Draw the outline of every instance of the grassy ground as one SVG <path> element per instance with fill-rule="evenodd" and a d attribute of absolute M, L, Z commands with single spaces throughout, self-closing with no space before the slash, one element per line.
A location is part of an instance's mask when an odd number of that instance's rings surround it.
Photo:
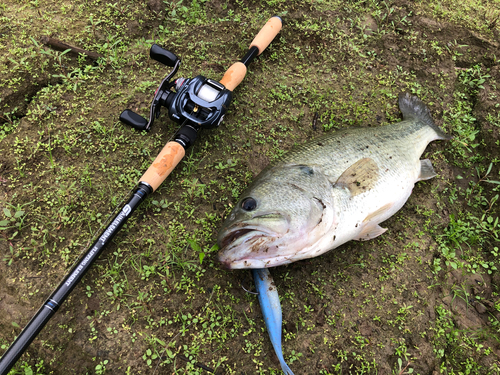
<path fill-rule="evenodd" d="M 128 193 L 178 126 L 163 115 L 148 134 L 138 133 L 118 122 L 118 114 L 127 107 L 147 116 L 153 92 L 168 69 L 149 59 L 148 50 L 154 41 L 183 58 L 178 76 L 191 77 L 201 73 L 218 81 L 229 66 L 243 56 L 255 34 L 271 15 L 279 14 L 285 23 L 278 38 L 251 66 L 243 84 L 236 89 L 230 111 L 219 129 L 205 131 L 170 178 L 142 205 L 17 364 L 14 374 L 203 374 L 202 364 L 221 374 L 280 374 L 255 296 L 244 291 L 252 285 L 249 271 L 222 271 L 217 265 L 215 239 L 219 227 L 244 187 L 269 162 L 293 146 L 320 134 L 351 126 L 381 126 L 401 119 L 396 97 L 403 90 L 417 95 L 428 105 L 437 124 L 454 136 L 453 141 L 431 143 L 424 156 L 431 159 L 439 176 L 417 185 L 405 208 L 384 224 L 390 231 L 366 243 L 351 242 L 323 256 L 272 270 L 282 300 L 285 356 L 295 374 L 498 374 L 500 370 L 499 177 L 500 125 L 500 0 L 392 1 L 180 1 L 116 2 L 109 0 L 54 1 L 50 0 L 4 0 L 0 6 L 0 269 L 0 354 L 4 351 L 67 272 L 108 217 Z M 39 41 L 47 35 L 105 56 L 96 62 L 49 48 Z"/>

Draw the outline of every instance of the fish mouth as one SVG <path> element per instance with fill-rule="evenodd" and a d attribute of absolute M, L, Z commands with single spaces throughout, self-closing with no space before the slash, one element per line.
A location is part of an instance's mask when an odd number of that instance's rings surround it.
<path fill-rule="evenodd" d="M 231 232 L 221 240 L 221 248 L 225 248 L 230 244 L 238 239 L 251 232 L 255 232 L 257 230 L 248 228 L 243 228 L 245 229 L 238 229 Z"/>
<path fill-rule="evenodd" d="M 264 231 L 260 228 L 256 229 L 258 228 L 248 226 L 231 230 L 225 235 L 224 235 L 220 241 L 221 251 L 222 252 L 230 248 L 233 248 L 242 244 L 260 237 L 269 236 L 276 236 L 276 234 L 269 231 Z"/>
<path fill-rule="evenodd" d="M 270 264 L 270 262 L 259 259 L 245 259 L 236 261 L 226 260 L 220 260 L 221 267 L 226 270 L 243 269 L 259 269 L 271 267 L 275 266 Z"/>
<path fill-rule="evenodd" d="M 281 235 L 279 233 L 269 230 L 262 230 L 262 228 L 256 228 L 252 226 L 242 227 L 231 230 L 223 236 L 219 243 L 221 248 L 218 254 L 218 260 L 223 268 L 228 269 L 234 269 L 234 261 L 244 261 L 248 256 L 248 261 L 257 262 L 259 257 L 254 253 L 255 249 L 262 248 L 264 243 L 267 241 L 266 238 L 271 239 L 275 239 Z"/>
<path fill-rule="evenodd" d="M 251 218 L 247 220 L 234 223 L 223 230 L 219 235 L 218 242 L 220 249 L 218 256 L 218 260 L 223 268 L 232 269 L 234 262 L 247 259 L 253 262 L 260 258 L 268 258 L 267 251 L 267 245 L 286 234 L 289 229 L 289 218 L 281 213 L 269 212 Z"/>
<path fill-rule="evenodd" d="M 290 219 L 287 216 L 280 213 L 266 213 L 251 218 L 250 220 L 234 223 L 223 230 L 220 234 L 218 242 L 220 246 L 223 250 L 232 244 L 241 243 L 245 242 L 251 238 L 266 236 L 271 236 L 275 237 L 285 233 L 288 229 Z M 263 219 L 266 223 L 270 219 L 275 225 L 264 224 L 262 223 Z M 253 236 L 248 234 L 254 232 L 255 232 Z M 240 241 L 243 237 L 246 240 Z"/>

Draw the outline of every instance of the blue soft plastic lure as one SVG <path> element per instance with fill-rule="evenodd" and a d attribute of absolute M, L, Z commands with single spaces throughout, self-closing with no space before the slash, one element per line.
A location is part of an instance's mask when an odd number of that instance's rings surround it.
<path fill-rule="evenodd" d="M 283 355 L 281 343 L 282 321 L 282 313 L 278 293 L 272 277 L 268 269 L 253 269 L 252 272 L 258 294 L 258 298 L 261 308 L 268 333 L 275 352 L 280 362 L 283 372 L 287 375 L 293 375 L 293 373 L 285 361 Z"/>

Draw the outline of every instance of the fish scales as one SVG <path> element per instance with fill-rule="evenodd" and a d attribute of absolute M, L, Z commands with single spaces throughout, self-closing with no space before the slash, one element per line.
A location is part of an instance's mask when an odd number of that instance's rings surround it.
<path fill-rule="evenodd" d="M 264 169 L 243 194 L 233 211 L 226 220 L 219 235 L 220 252 L 219 259 L 227 268 L 259 268 L 276 266 L 319 255 L 350 240 L 368 240 L 376 237 L 386 230 L 377 225 L 391 216 L 402 207 L 411 194 L 415 182 L 433 177 L 435 173 L 429 160 L 419 160 L 428 143 L 437 139 L 450 139 L 434 123 L 426 106 L 418 98 L 400 94 L 399 103 L 404 121 L 384 126 L 340 130 L 298 146 Z"/>

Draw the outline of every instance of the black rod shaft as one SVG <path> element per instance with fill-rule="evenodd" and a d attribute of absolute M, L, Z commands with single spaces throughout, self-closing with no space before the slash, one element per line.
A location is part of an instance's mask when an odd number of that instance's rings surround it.
<path fill-rule="evenodd" d="M 255 57 L 259 55 L 259 50 L 256 46 L 252 46 L 247 52 L 243 58 L 239 61 L 241 62 L 247 67 L 248 67 Z"/>
<path fill-rule="evenodd" d="M 131 197 L 118 213 L 100 236 L 74 266 L 64 279 L 30 321 L 0 359 L 0 375 L 6 375 L 25 351 L 33 340 L 46 324 L 80 281 L 106 246 L 114 237 L 139 205 L 153 190 L 146 184 L 140 183 L 133 193 Z"/>

